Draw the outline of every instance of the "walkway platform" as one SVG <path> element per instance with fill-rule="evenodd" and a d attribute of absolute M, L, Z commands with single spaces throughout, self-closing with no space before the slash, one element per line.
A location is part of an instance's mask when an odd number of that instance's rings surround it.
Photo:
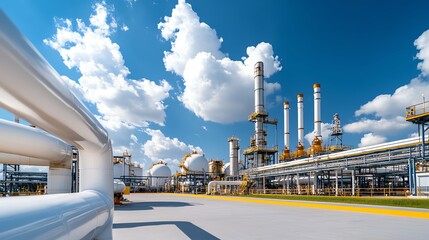
<path fill-rule="evenodd" d="M 114 239 L 163 239 L 202 239 L 206 240 L 225 239 L 319 239 L 345 239 L 349 240 L 374 239 L 428 239 L 429 210 L 423 210 L 407 208 L 380 207 L 343 204 L 334 204 L 280 200 L 273 200 L 233 197 L 221 197 L 201 195 L 171 194 L 151 194 L 147 193 L 126 195 L 130 202 L 115 207 L 113 230 Z"/>

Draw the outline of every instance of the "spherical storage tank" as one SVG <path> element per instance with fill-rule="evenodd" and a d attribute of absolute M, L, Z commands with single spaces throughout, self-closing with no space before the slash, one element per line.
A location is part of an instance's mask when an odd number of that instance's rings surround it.
<path fill-rule="evenodd" d="M 188 170 L 188 171 L 197 172 L 208 172 L 209 168 L 208 162 L 206 158 L 205 158 L 203 154 L 194 153 L 192 154 L 186 158 L 184 165 Z"/>
<path fill-rule="evenodd" d="M 151 182 L 150 186 L 153 187 L 162 187 L 171 175 L 171 169 L 164 163 L 159 163 L 155 164 L 150 168 L 148 172 L 151 177 Z"/>

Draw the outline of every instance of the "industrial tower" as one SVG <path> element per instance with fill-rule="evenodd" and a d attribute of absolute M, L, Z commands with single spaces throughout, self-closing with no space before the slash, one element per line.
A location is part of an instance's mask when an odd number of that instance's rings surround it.
<path fill-rule="evenodd" d="M 333 116 L 332 126 L 330 134 L 330 149 L 328 149 L 332 152 L 345 150 L 343 148 L 342 140 L 342 137 L 343 133 L 340 121 L 340 118 L 338 113 L 335 113 Z"/>
<path fill-rule="evenodd" d="M 420 167 L 420 171 L 427 171 L 428 167 L 428 157 L 426 152 L 427 140 L 425 137 L 426 132 L 429 128 L 429 102 L 425 102 L 423 99 L 423 102 L 419 104 L 413 105 L 406 108 L 406 121 L 417 124 L 419 137 L 421 137 L 421 147 L 419 153 L 420 157 L 414 158 L 410 156 L 408 161 L 409 181 L 410 193 L 413 195 L 417 195 L 418 190 L 417 187 L 418 184 L 416 175 Z"/>
<path fill-rule="evenodd" d="M 267 142 L 266 140 L 267 132 L 264 127 L 268 124 L 271 124 L 277 126 L 277 119 L 268 119 L 268 114 L 264 108 L 264 75 L 263 62 L 257 62 L 254 67 L 254 83 L 255 109 L 253 113 L 248 117 L 248 120 L 254 123 L 255 129 L 254 133 L 250 140 L 250 147 L 244 150 L 243 154 L 247 163 L 251 163 L 251 167 L 257 167 L 267 165 L 267 162 L 275 163 L 275 156 L 278 150 L 277 145 L 273 148 L 267 148 Z"/>

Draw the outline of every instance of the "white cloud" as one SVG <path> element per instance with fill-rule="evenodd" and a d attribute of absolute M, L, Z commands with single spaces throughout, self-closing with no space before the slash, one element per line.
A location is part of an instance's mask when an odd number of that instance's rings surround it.
<path fill-rule="evenodd" d="M 422 94 L 429 97 L 429 82 L 426 81 L 420 78 L 412 79 L 410 83 L 400 87 L 392 94 L 383 94 L 378 96 L 372 100 L 360 107 L 360 109 L 355 112 L 356 116 L 361 116 L 367 114 L 372 114 L 378 117 L 386 118 L 388 117 L 405 116 L 405 108 L 411 105 L 422 102 Z"/>
<path fill-rule="evenodd" d="M 201 148 L 197 146 L 190 145 L 183 142 L 176 138 L 171 138 L 167 137 L 159 130 L 146 129 L 145 132 L 152 137 L 145 144 L 141 145 L 145 155 L 150 158 L 154 163 L 161 160 L 168 163 L 171 169 L 175 172 L 178 168 L 179 163 L 184 155 L 195 150 L 201 153 L 203 152 Z"/>
<path fill-rule="evenodd" d="M 422 70 L 422 75 L 427 76 L 429 73 L 429 30 L 426 30 L 420 37 L 415 40 L 414 44 L 419 51 L 416 56 L 419 59 L 423 61 L 418 64 L 418 69 Z"/>
<path fill-rule="evenodd" d="M 128 3 L 129 7 L 133 7 L 133 4 L 137 2 L 137 0 L 124 0 Z"/>
<path fill-rule="evenodd" d="M 322 140 L 324 144 L 328 144 L 329 142 L 329 138 L 332 126 L 332 124 L 330 123 L 323 123 L 321 124 L 322 130 Z M 314 140 L 314 131 L 307 133 L 304 138 L 306 139 L 309 144 L 310 145 L 311 145 L 313 140 Z"/>
<path fill-rule="evenodd" d="M 344 131 L 350 133 L 373 133 L 378 136 L 385 137 L 389 137 L 396 136 L 405 132 L 413 129 L 413 125 L 405 121 L 405 107 L 422 102 L 422 93 L 429 97 L 429 82 L 419 77 L 410 81 L 410 83 L 400 87 L 392 94 L 383 94 L 376 97 L 372 100 L 360 107 L 355 113 L 356 116 L 361 117 L 358 121 L 347 124 L 343 127 Z"/>
<path fill-rule="evenodd" d="M 68 68 L 77 68 L 82 75 L 79 79 L 79 84 L 73 84 L 70 79 L 65 78 L 75 94 L 83 96 L 85 100 L 95 105 L 100 115 L 99 119 L 104 123 L 106 128 L 116 131 L 121 127 L 130 125 L 140 127 L 148 126 L 148 122 L 153 122 L 163 126 L 165 117 L 165 106 L 162 101 L 169 96 L 169 91 L 173 88 L 164 80 L 156 83 L 147 79 L 136 80 L 126 79 L 130 72 L 126 66 L 118 44 L 111 41 L 110 36 L 117 29 L 117 23 L 111 13 L 112 9 L 103 2 L 94 5 L 94 14 L 90 16 L 88 27 L 81 19 L 76 19 L 76 32 L 73 28 L 72 22 L 68 19 L 57 21 L 57 33 L 50 39 L 44 39 L 45 43 L 59 52 Z"/>
<path fill-rule="evenodd" d="M 225 123 L 244 120 L 252 110 L 253 102 L 253 65 L 258 61 L 264 61 L 265 76 L 268 77 L 281 70 L 280 62 L 274 54 L 272 47 L 269 43 L 262 42 L 255 46 L 247 47 L 247 56 L 240 61 L 235 61 L 227 57 L 220 49 L 223 39 L 217 37 L 216 31 L 204 22 L 200 22 L 199 16 L 193 10 L 191 5 L 182 0 L 180 0 L 172 11 L 171 17 L 166 16 L 158 26 L 164 39 L 171 42 L 171 50 L 164 52 L 164 62 L 166 70 L 171 71 L 178 75 L 183 77 L 185 88 L 179 98 L 187 108 L 206 121 Z M 266 83 L 266 95 L 271 94 L 280 89 L 280 83 Z"/>
<path fill-rule="evenodd" d="M 405 121 L 405 116 L 397 116 L 392 118 L 383 118 L 375 120 L 373 119 L 362 119 L 356 122 L 348 124 L 343 127 L 344 131 L 350 133 L 366 133 L 371 132 L 384 135 L 390 135 L 390 136 L 395 134 L 399 131 L 409 128 L 411 125 Z"/>
<path fill-rule="evenodd" d="M 138 138 L 133 134 L 131 134 L 130 139 L 135 143 L 139 142 L 138 141 Z"/>
<path fill-rule="evenodd" d="M 415 132 L 413 134 L 412 132 L 409 136 L 410 138 L 419 137 L 419 133 Z"/>
<path fill-rule="evenodd" d="M 361 140 L 358 146 L 361 147 L 371 146 L 374 145 L 378 144 L 383 143 L 386 141 L 386 138 L 382 136 L 376 135 L 372 133 L 368 133 L 364 135 L 364 136 Z"/>
<path fill-rule="evenodd" d="M 357 121 L 344 126 L 344 131 L 351 133 L 366 133 L 362 139 L 360 146 L 366 146 L 373 143 L 377 143 L 385 141 L 387 137 L 402 134 L 413 129 L 413 125 L 405 121 L 405 108 L 423 101 L 422 95 L 429 96 L 429 83 L 426 77 L 429 72 L 429 30 L 426 30 L 419 38 L 415 40 L 414 44 L 419 51 L 416 57 L 423 62 L 418 63 L 418 67 L 421 71 L 421 75 L 413 79 L 407 84 L 396 89 L 393 94 L 383 94 L 376 97 L 372 100 L 360 107 L 354 114 L 358 117 L 362 117 Z M 412 136 L 411 132 L 407 135 Z"/>
<path fill-rule="evenodd" d="M 129 30 L 129 27 L 127 25 L 123 24 L 123 27 L 122 25 L 121 30 L 125 32 Z"/>

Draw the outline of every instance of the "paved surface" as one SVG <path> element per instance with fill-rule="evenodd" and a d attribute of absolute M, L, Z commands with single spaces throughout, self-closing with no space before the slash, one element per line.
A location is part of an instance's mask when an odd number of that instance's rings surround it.
<path fill-rule="evenodd" d="M 202 239 L 206 240 L 223 239 L 337 239 L 357 240 L 368 239 L 404 239 L 408 240 L 423 239 L 429 239 L 429 211 L 403 208 L 377 207 L 339 204 L 314 203 L 291 201 L 250 199 L 246 198 L 216 197 L 173 194 L 133 194 L 126 196 L 131 202 L 115 207 L 113 230 L 114 239 L 148 239 L 153 240 L 160 239 L 164 240 L 173 239 Z"/>

